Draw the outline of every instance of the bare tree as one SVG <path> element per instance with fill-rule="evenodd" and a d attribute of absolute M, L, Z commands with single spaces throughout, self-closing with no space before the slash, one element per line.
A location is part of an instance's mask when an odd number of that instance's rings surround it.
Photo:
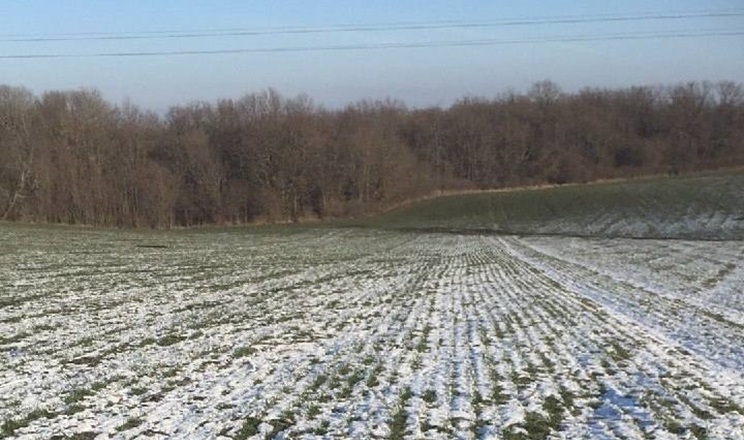
<path fill-rule="evenodd" d="M 34 168 L 35 142 L 32 125 L 36 116 L 35 107 L 35 100 L 31 92 L 25 89 L 6 86 L 0 86 L 0 155 L 3 159 L 0 163 L 0 221 L 10 218 L 17 213 L 20 205 L 19 201 L 35 190 L 36 186 L 36 178 L 34 174 Z"/>
<path fill-rule="evenodd" d="M 339 110 L 325 110 L 306 96 L 284 97 L 272 89 L 213 104 L 201 102 L 172 107 L 164 119 L 127 103 L 113 107 L 95 90 L 50 91 L 37 98 L 26 89 L 0 85 L 0 219 L 99 224 L 124 227 L 190 225 L 208 223 L 267 221 L 295 221 L 310 217 L 360 216 L 438 189 L 473 187 L 490 188 L 523 184 L 580 182 L 599 178 L 744 165 L 744 93 L 739 83 L 691 83 L 668 87 L 633 87 L 619 90 L 584 89 L 577 93 L 565 93 L 551 81 L 539 81 L 526 94 L 508 93 L 494 99 L 464 98 L 449 108 L 410 110 L 397 100 L 361 101 Z"/>

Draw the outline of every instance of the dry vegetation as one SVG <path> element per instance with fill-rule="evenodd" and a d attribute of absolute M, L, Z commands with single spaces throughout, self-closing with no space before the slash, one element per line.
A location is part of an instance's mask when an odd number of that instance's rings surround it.
<path fill-rule="evenodd" d="M 162 227 L 216 223 L 280 222 L 316 218 L 359 216 L 438 190 L 575 182 L 652 173 L 677 173 L 744 164 L 744 93 L 738 83 L 693 83 L 663 88 L 640 87 L 618 90 L 587 89 L 573 94 L 562 93 L 554 83 L 538 82 L 528 94 L 507 94 L 493 100 L 466 98 L 447 109 L 409 109 L 395 101 L 355 103 L 339 110 L 325 110 L 306 97 L 286 98 L 271 90 L 238 99 L 173 107 L 162 117 L 127 104 L 113 106 L 94 91 L 48 92 L 38 97 L 23 88 L 0 87 L 0 219 L 137 227 Z"/>

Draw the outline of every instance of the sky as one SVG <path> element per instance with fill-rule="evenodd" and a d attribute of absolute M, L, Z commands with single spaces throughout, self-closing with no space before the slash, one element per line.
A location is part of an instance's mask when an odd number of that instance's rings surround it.
<path fill-rule="evenodd" d="M 616 88 L 637 85 L 665 85 L 698 80 L 744 82 L 744 3 L 740 0 L 676 1 L 632 0 L 611 2 L 591 0 L 565 1 L 502 1 L 386 0 L 372 1 L 282 0 L 228 1 L 148 0 L 108 1 L 6 0 L 0 3 L 0 84 L 26 87 L 38 95 L 48 90 L 98 89 L 110 103 L 129 102 L 160 113 L 171 105 L 238 97 L 272 87 L 289 96 L 305 93 L 322 105 L 333 109 L 361 99 L 398 99 L 412 107 L 447 106 L 465 96 L 493 97 L 508 91 L 524 92 L 536 81 L 548 79 L 570 92 L 586 87 Z M 657 17 L 726 12 L 726 17 L 661 18 Z M 602 21 L 607 18 L 636 17 L 631 20 Z M 652 34 L 658 38 L 628 38 Z M 583 41 L 568 37 L 593 37 Z M 573 17 L 571 22 L 555 22 Z M 144 53 L 156 55 L 129 56 Z"/>

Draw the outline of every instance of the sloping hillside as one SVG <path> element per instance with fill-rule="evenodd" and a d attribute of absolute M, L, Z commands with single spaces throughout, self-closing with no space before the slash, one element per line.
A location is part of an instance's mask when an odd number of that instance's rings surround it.
<path fill-rule="evenodd" d="M 630 181 L 499 192 L 490 192 L 442 197 L 421 202 L 365 221 L 365 225 L 401 229 L 412 229 L 488 233 L 648 238 L 677 238 L 723 240 L 744 239 L 744 171 L 712 173 L 680 177 L 646 179 Z"/>

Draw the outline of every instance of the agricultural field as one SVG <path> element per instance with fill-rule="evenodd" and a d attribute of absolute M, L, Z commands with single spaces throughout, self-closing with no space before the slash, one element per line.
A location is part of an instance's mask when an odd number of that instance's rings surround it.
<path fill-rule="evenodd" d="M 12 438 L 370 438 L 742 438 L 744 422 L 744 249 L 739 242 L 711 242 L 497 236 L 323 228 L 286 231 L 234 231 L 143 233 L 5 226 L 1 230 L 0 280 L 3 288 L 0 298 L 0 436 Z"/>
<path fill-rule="evenodd" d="M 744 234 L 744 170 L 723 172 L 712 172 L 673 178 L 643 178 L 635 180 L 578 185 L 568 185 L 534 190 L 485 192 L 436 198 L 371 219 L 368 225 L 413 230 L 429 230 L 532 235 L 567 235 L 585 237 L 630 238 L 663 238 L 723 240 L 743 240 Z"/>
<path fill-rule="evenodd" d="M 374 227 L 293 227 L 233 228 L 151 232 L 0 224 L 0 438 L 41 439 L 221 438 L 226 439 L 301 438 L 562 439 L 744 439 L 744 245 L 729 229 L 713 239 L 710 221 L 693 221 L 679 227 L 688 238 L 662 239 L 508 233 L 475 229 L 411 228 L 411 222 L 401 226 L 387 219 Z M 706 217 L 737 220 L 730 210 Z M 703 241 L 687 236 L 704 227 Z"/>

